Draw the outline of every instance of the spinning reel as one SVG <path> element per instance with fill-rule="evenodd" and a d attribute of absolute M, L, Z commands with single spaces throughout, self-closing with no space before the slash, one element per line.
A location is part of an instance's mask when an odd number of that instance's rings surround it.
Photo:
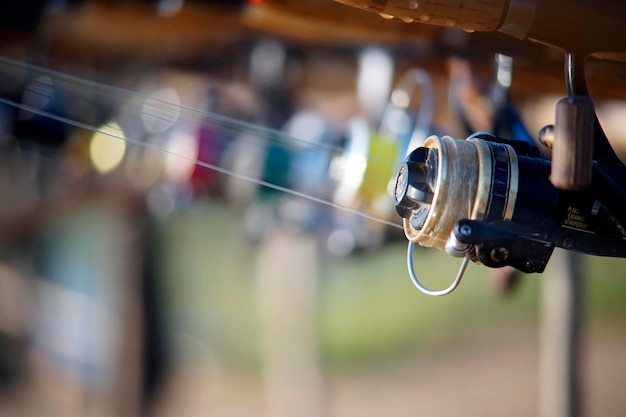
<path fill-rule="evenodd" d="M 578 72 L 573 55 L 568 55 L 566 62 L 566 79 L 569 95 L 557 104 L 555 125 L 545 127 L 540 134 L 540 141 L 552 149 L 552 160 L 542 156 L 539 148 L 525 141 L 502 139 L 486 133 L 473 134 L 466 140 L 432 136 L 423 145 L 411 152 L 397 174 L 394 190 L 394 200 L 398 214 L 402 217 L 405 234 L 409 241 L 408 264 L 412 280 L 419 289 L 430 295 L 446 295 L 457 287 L 470 260 L 489 267 L 511 266 L 525 273 L 543 272 L 555 247 L 599 256 L 626 257 L 626 214 L 623 209 L 626 205 L 626 166 L 617 158 L 597 120 L 592 102 L 588 97 L 582 71 Z M 424 287 L 414 272 L 412 258 L 414 244 L 441 249 L 452 256 L 465 258 L 460 270 L 451 287 L 438 292 Z"/>
<path fill-rule="evenodd" d="M 622 21 L 626 11 L 626 3 L 607 0 L 592 3 L 587 0 L 498 0 L 491 2 L 447 2 L 440 0 L 335 0 L 342 3 L 376 13 L 387 19 L 398 18 L 407 23 L 417 22 L 461 29 L 470 32 L 499 32 L 505 35 L 503 45 L 528 40 L 554 46 L 566 51 L 566 83 L 569 96 L 558 103 L 555 125 L 542 130 L 540 140 L 552 150 L 552 159 L 542 156 L 537 147 L 527 142 L 503 139 L 483 134 L 472 135 L 465 141 L 444 137 L 432 137 L 421 147 L 411 153 L 397 175 L 394 196 L 397 211 L 403 217 L 405 234 L 409 240 L 409 271 L 416 286 L 430 295 L 443 295 L 455 290 L 470 259 L 490 267 L 512 266 L 525 272 L 542 272 L 555 247 L 603 256 L 626 257 L 626 212 L 626 168 L 615 154 L 597 120 L 581 68 L 582 60 L 574 62 L 574 56 L 584 58 L 591 54 L 623 62 L 626 50 L 626 34 Z M 415 275 L 412 263 L 412 250 L 415 243 L 441 249 L 454 256 L 461 256 L 465 259 L 454 283 L 444 291 L 432 291 L 423 287 Z"/>

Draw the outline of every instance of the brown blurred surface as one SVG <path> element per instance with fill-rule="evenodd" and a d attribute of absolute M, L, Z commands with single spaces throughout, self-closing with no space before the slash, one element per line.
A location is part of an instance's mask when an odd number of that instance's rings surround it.
<path fill-rule="evenodd" d="M 486 417 L 507 416 L 528 416 L 537 414 L 537 380 L 538 376 L 537 335 L 529 329 L 518 328 L 485 333 L 471 342 L 447 347 L 378 369 L 350 374 L 326 374 L 329 416 L 348 416 L 375 417 L 386 415 L 399 417 L 421 415 L 441 416 L 478 415 Z M 212 415 L 227 417 L 247 417 L 263 415 L 265 405 L 259 380 L 235 374 L 225 374 L 215 367 L 206 365 L 176 370 L 169 375 L 153 414 L 158 417 L 190 417 Z M 620 417 L 626 406 L 622 391 L 626 376 L 626 362 L 614 359 L 622 357 L 626 337 L 618 325 L 592 328 L 585 346 L 585 358 L 587 362 L 584 367 L 586 395 L 584 409 L 587 416 Z M 72 415 L 67 410 L 76 410 L 80 397 L 69 382 L 67 386 L 59 381 L 29 380 L 24 387 L 35 391 L 21 391 L 0 401 L 0 415 L 29 415 L 35 404 L 32 398 L 46 398 L 55 404 L 47 415 L 51 417 Z"/>

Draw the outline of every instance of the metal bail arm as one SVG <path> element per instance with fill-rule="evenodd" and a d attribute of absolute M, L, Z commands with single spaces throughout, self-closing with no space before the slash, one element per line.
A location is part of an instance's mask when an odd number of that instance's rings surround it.
<path fill-rule="evenodd" d="M 414 270 L 413 261 L 413 256 L 415 243 L 413 241 L 409 241 L 407 255 L 407 264 L 410 277 L 414 285 L 423 293 L 432 296 L 442 296 L 447 295 L 454 291 L 458 286 L 462 279 L 470 259 L 468 254 L 465 255 L 455 279 L 451 285 L 447 288 L 442 290 L 432 290 L 424 286 L 417 277 Z"/>

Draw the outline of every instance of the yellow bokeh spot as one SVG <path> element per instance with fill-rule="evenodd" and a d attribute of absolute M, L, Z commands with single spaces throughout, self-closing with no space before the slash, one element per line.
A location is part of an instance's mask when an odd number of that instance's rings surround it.
<path fill-rule="evenodd" d="M 101 173 L 106 173 L 111 171 L 117 167 L 121 162 L 124 156 L 126 149 L 126 143 L 124 133 L 120 126 L 115 122 L 103 124 L 92 137 L 89 151 L 92 163 L 97 171 Z"/>

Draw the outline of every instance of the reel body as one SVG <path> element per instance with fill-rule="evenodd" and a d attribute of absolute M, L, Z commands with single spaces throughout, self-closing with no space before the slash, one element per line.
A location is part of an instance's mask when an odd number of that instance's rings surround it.
<path fill-rule="evenodd" d="M 555 189 L 550 180 L 551 162 L 541 157 L 538 149 L 526 142 L 502 139 L 486 134 L 477 134 L 465 140 L 432 136 L 420 147 L 409 155 L 399 171 L 394 188 L 394 200 L 397 212 L 403 217 L 405 234 L 409 241 L 443 250 L 455 257 L 467 256 L 476 263 L 492 267 L 512 266 L 524 272 L 543 272 L 555 247 L 601 256 L 626 257 L 626 232 L 594 187 L 577 191 Z M 626 178 L 626 167 L 621 164 L 602 164 L 594 162 L 594 177 L 610 178 L 618 189 L 623 189 L 620 179 Z"/>

